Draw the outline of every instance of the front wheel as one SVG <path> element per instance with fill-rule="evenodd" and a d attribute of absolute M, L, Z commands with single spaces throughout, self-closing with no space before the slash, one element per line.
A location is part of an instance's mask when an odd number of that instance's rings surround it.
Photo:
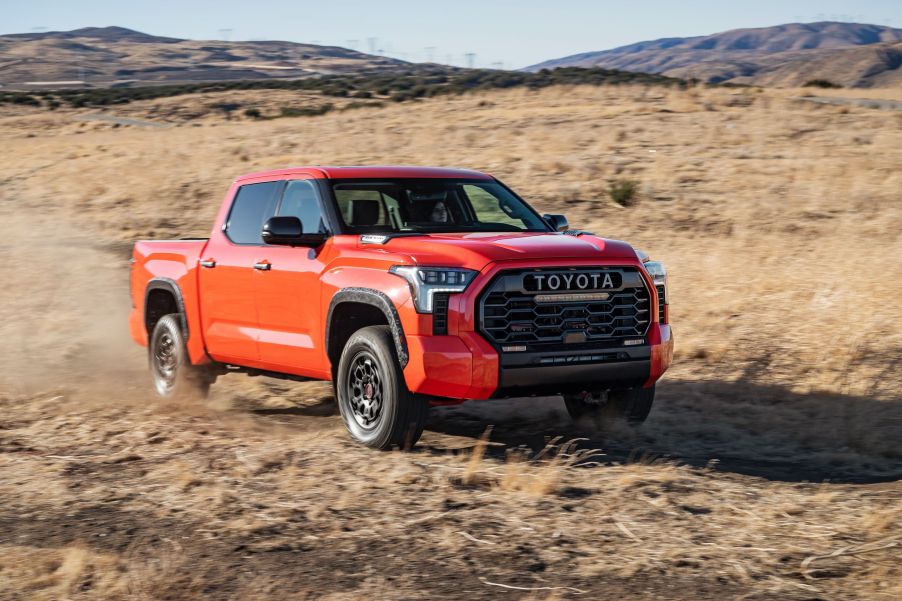
<path fill-rule="evenodd" d="M 598 423 L 614 420 L 625 420 L 629 423 L 637 425 L 645 421 L 651 410 L 654 401 L 655 387 L 645 388 L 636 388 L 621 390 L 612 390 L 605 393 L 598 393 L 584 392 L 580 394 L 564 396 L 564 401 L 568 412 L 574 420 L 589 418 Z"/>
<path fill-rule="evenodd" d="M 396 447 L 408 449 L 414 445 L 422 434 L 428 411 L 428 405 L 424 400 L 408 391 L 395 352 L 394 343 L 388 326 L 369 326 L 358 331 L 351 336 L 342 352 L 337 372 L 335 386 L 339 409 L 346 427 L 354 439 L 372 448 L 385 449 Z"/>
<path fill-rule="evenodd" d="M 203 368 L 192 365 L 187 352 L 180 324 L 180 315 L 170 314 L 160 318 L 153 329 L 149 344 L 149 361 L 154 387 L 158 395 L 165 398 L 182 399 L 202 399 L 208 395 L 211 379 L 208 371 Z"/>

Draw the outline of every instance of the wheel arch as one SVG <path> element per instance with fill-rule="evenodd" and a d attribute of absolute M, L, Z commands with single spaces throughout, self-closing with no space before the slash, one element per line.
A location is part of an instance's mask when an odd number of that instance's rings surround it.
<path fill-rule="evenodd" d="M 342 289 L 335 293 L 330 302 L 326 320 L 325 335 L 325 343 L 326 353 L 334 371 L 337 367 L 341 352 L 347 340 L 353 332 L 369 325 L 389 325 L 399 363 L 402 369 L 408 364 L 409 353 L 403 328 L 398 311 L 388 296 L 380 291 L 368 288 L 349 287 Z M 370 312 L 357 322 L 342 326 L 337 324 L 336 320 L 349 310 L 353 311 L 356 308 L 367 307 Z M 376 323 L 372 323 L 378 312 L 382 319 Z"/>
<path fill-rule="evenodd" d="M 149 336 L 158 320 L 166 314 L 175 313 L 179 314 L 179 321 L 182 332 L 186 342 L 189 338 L 189 330 L 183 296 L 177 282 L 170 278 L 162 277 L 155 277 L 149 281 L 145 289 L 144 310 L 144 324 Z"/>

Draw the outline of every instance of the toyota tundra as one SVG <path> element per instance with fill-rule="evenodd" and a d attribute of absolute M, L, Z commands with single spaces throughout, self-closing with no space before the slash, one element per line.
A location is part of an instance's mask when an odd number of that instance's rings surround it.
<path fill-rule="evenodd" d="M 340 414 L 353 439 L 375 448 L 410 447 L 421 437 L 429 406 L 510 397 L 561 395 L 573 418 L 618 418 L 641 423 L 652 408 L 656 383 L 673 360 L 673 340 L 669 323 L 665 268 L 625 243 L 570 228 L 562 215 L 540 215 L 508 187 L 490 175 L 468 170 L 410 167 L 300 167 L 241 176 L 231 184 L 208 239 L 137 241 L 131 265 L 131 335 L 148 348 L 150 372 L 157 394 L 173 398 L 204 396 L 217 376 L 232 372 L 332 381 Z"/>

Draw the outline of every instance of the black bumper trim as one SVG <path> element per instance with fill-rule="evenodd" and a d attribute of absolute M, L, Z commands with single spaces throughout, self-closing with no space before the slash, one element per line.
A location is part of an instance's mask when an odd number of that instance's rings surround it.
<path fill-rule="evenodd" d="M 551 395 L 634 387 L 641 386 L 650 377 L 651 365 L 651 350 L 649 346 L 576 352 L 534 353 L 513 353 L 501 355 L 499 371 L 499 385 L 492 397 L 505 397 Z"/>
<path fill-rule="evenodd" d="M 547 351 L 517 352 L 499 353 L 499 363 L 502 368 L 536 367 L 542 368 L 554 365 L 567 365 L 589 363 L 609 363 L 626 362 L 651 359 L 651 347 L 647 345 L 625 346 L 594 348 L 584 348 Z"/>
<path fill-rule="evenodd" d="M 573 393 L 642 386 L 650 374 L 650 360 L 615 363 L 566 365 L 537 368 L 528 368 L 500 369 L 499 387 L 492 397 L 538 396 Z"/>

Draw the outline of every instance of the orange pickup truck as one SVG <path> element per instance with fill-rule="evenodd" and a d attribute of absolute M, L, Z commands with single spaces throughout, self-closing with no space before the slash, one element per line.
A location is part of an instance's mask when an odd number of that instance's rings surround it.
<path fill-rule="evenodd" d="M 614 416 L 641 423 L 651 410 L 656 383 L 671 363 L 673 352 L 664 267 L 625 243 L 570 229 L 563 215 L 540 215 L 495 177 L 474 171 L 415 167 L 302 167 L 241 176 L 230 187 L 208 239 L 136 242 L 132 259 L 130 331 L 135 341 L 149 348 L 149 364 L 156 392 L 165 397 L 203 396 L 219 374 L 242 372 L 294 379 L 332 380 L 342 418 L 354 439 L 375 448 L 410 447 L 419 439 L 430 406 L 502 397 L 562 395 L 572 416 Z"/>

